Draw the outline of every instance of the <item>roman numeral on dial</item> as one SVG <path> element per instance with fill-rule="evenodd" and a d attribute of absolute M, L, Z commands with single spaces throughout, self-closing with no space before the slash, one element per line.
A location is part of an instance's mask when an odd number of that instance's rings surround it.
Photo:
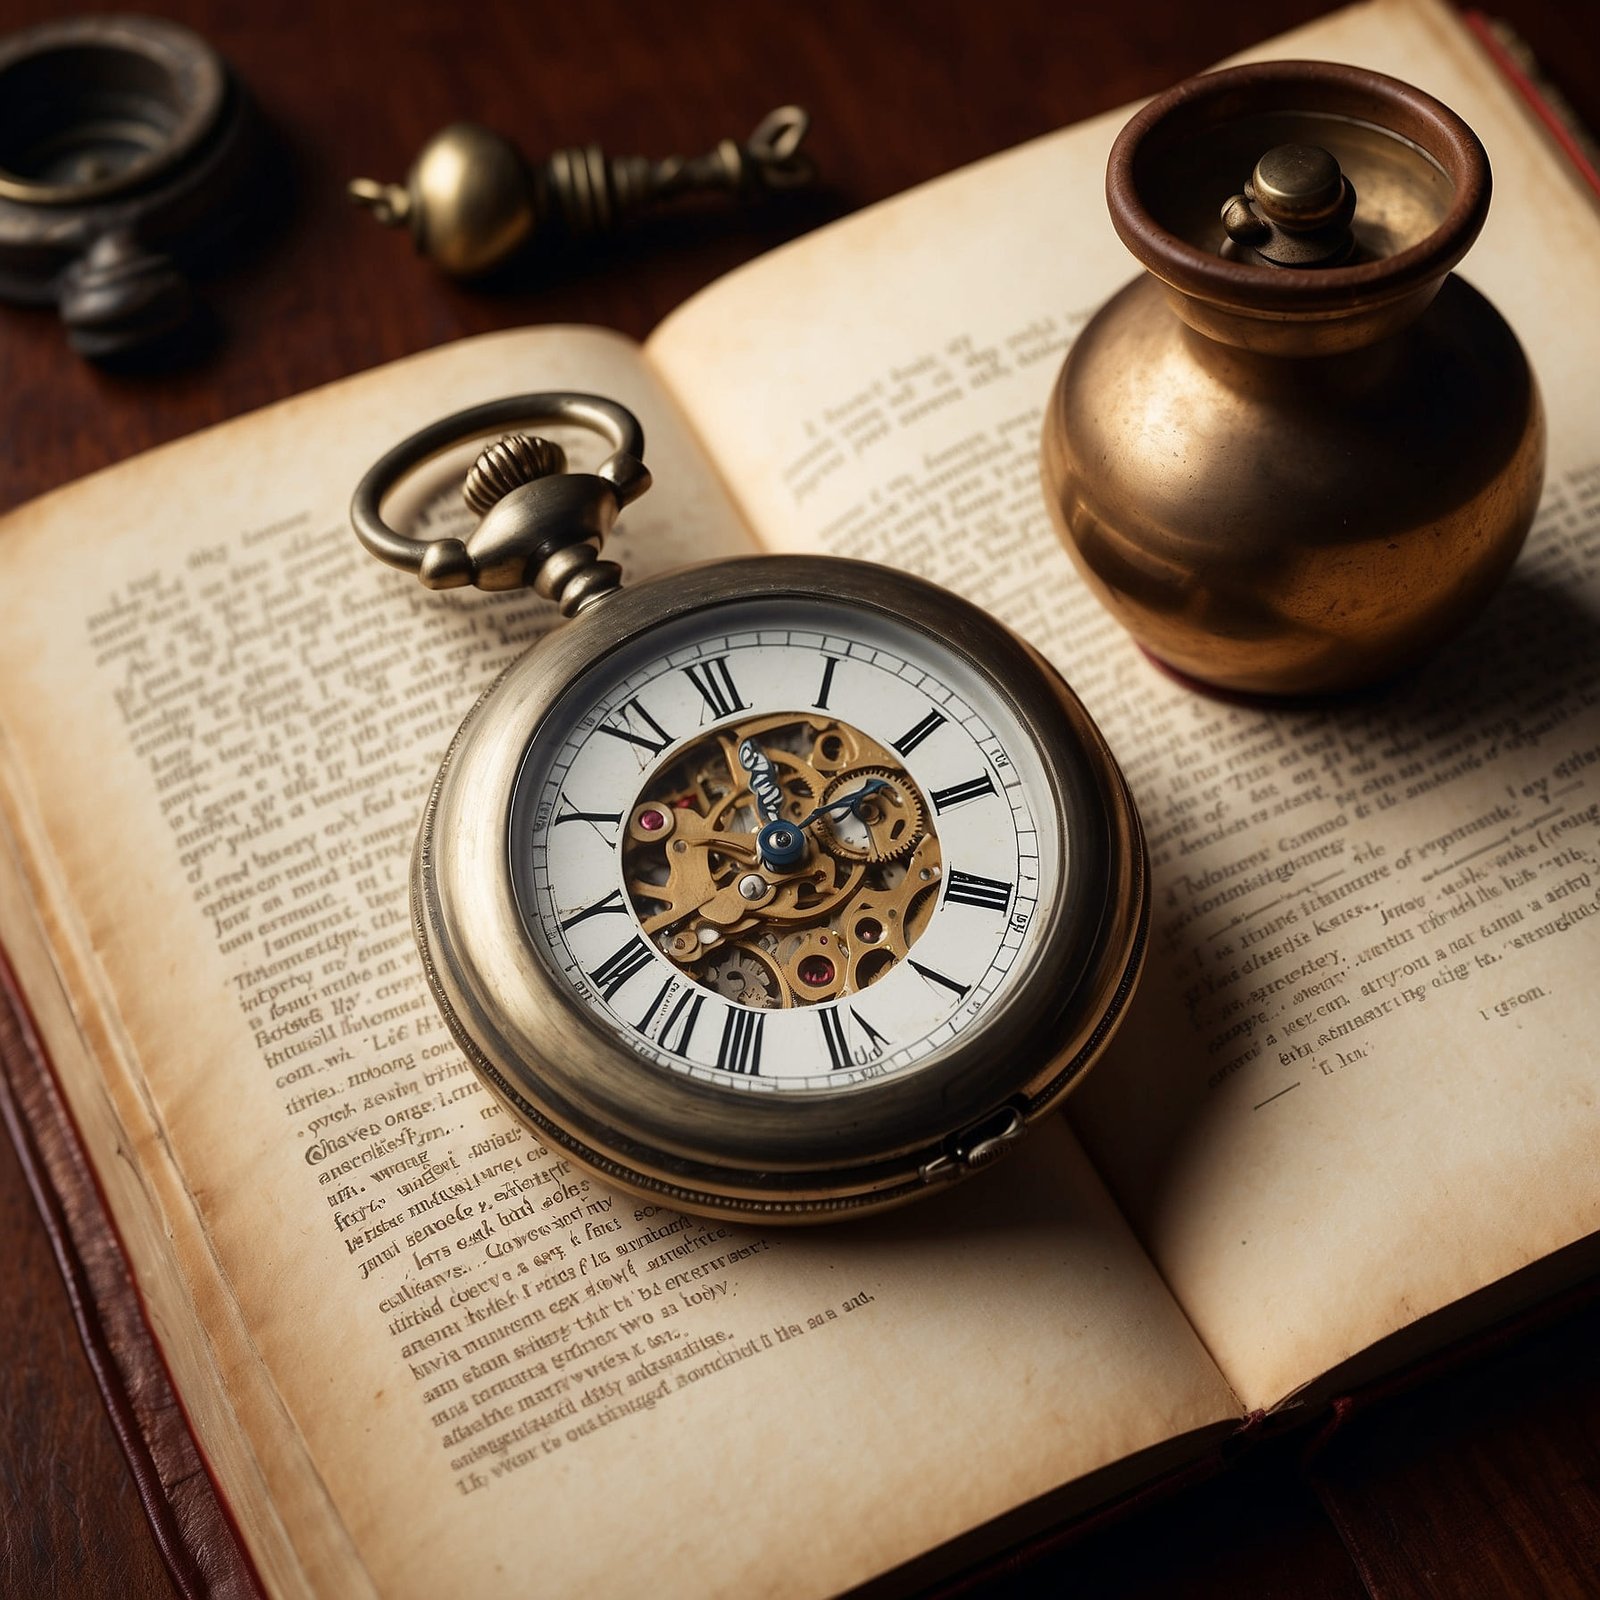
<path fill-rule="evenodd" d="M 653 756 L 661 753 L 672 740 L 666 731 L 644 707 L 637 697 L 622 704 L 617 711 L 618 723 L 600 723 L 599 731 L 635 745 Z"/>
<path fill-rule="evenodd" d="M 875 1049 L 880 1052 L 888 1042 L 887 1038 L 881 1034 L 861 1015 L 859 1011 L 852 1007 L 851 1015 L 858 1026 L 866 1035 Z"/>
<path fill-rule="evenodd" d="M 685 988 L 676 1001 L 663 1023 L 660 1040 L 663 1047 L 678 1054 L 687 1056 L 691 1040 L 705 996 Z"/>
<path fill-rule="evenodd" d="M 672 991 L 679 986 L 676 980 L 670 977 L 663 982 L 646 1011 L 637 1024 L 637 1031 L 647 1035 L 651 1024 Z"/>
<path fill-rule="evenodd" d="M 995 791 L 992 778 L 986 771 L 981 776 L 942 790 L 931 791 L 930 797 L 937 812 L 941 812 Z"/>
<path fill-rule="evenodd" d="M 903 756 L 909 756 L 918 746 L 948 720 L 943 713 L 933 710 L 904 734 L 900 739 L 894 742 L 894 748 Z"/>
<path fill-rule="evenodd" d="M 714 657 L 681 669 L 705 701 L 714 719 L 721 719 L 732 715 L 735 711 L 749 708 L 740 696 L 732 677 L 725 657 Z"/>
<path fill-rule="evenodd" d="M 652 963 L 652 949 L 640 936 L 635 935 L 597 968 L 588 974 L 589 979 L 602 993 L 608 1003 L 618 990 L 634 976 Z"/>
<path fill-rule="evenodd" d="M 838 1011 L 831 1008 L 824 1008 L 817 1013 L 829 1058 L 831 1070 L 836 1070 L 850 1066 L 851 1060 L 843 1020 Z"/>
<path fill-rule="evenodd" d="M 731 1007 L 726 1016 L 716 1064 L 719 1069 L 749 1076 L 759 1075 L 762 1034 L 766 1020 L 764 1012 Z"/>
<path fill-rule="evenodd" d="M 813 708 L 823 710 L 829 709 L 829 697 L 835 671 L 839 663 L 839 657 L 826 657 L 822 680 L 817 699 L 813 703 Z"/>
<path fill-rule="evenodd" d="M 566 931 L 594 916 L 606 913 L 621 913 L 625 911 L 621 889 L 614 889 L 599 901 L 577 912 L 560 922 L 561 930 Z"/>
<path fill-rule="evenodd" d="M 576 809 L 564 795 L 560 799 L 559 806 L 566 808 L 558 810 L 550 825 L 555 826 L 571 822 L 583 822 L 591 824 L 605 843 L 614 844 L 615 838 L 607 838 L 601 830 L 604 825 L 620 829 L 621 813 L 591 813 Z"/>
<path fill-rule="evenodd" d="M 953 869 L 948 874 L 945 898 L 947 903 L 967 905 L 979 909 L 1006 911 L 1014 888 L 1013 884 Z"/>
<path fill-rule="evenodd" d="M 848 1042 L 848 1037 L 841 1010 L 825 1007 L 817 1012 L 823 1033 L 831 1070 L 838 1070 L 855 1064 Z M 858 1029 L 865 1035 L 871 1047 L 867 1052 L 869 1060 L 879 1057 L 888 1041 L 852 1006 L 850 1014 Z"/>

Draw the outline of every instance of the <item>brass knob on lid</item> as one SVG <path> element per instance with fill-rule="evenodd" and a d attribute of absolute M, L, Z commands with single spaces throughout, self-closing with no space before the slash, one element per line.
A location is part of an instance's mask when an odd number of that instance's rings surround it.
<path fill-rule="evenodd" d="M 1318 145 L 1290 144 L 1273 147 L 1257 163 L 1251 181 L 1257 203 L 1268 219 L 1284 227 L 1303 229 L 1323 226 L 1345 207 L 1350 189 L 1333 154 Z"/>
<path fill-rule="evenodd" d="M 1355 189 L 1344 175 L 1336 158 L 1322 146 L 1296 143 L 1274 146 L 1260 158 L 1242 192 L 1230 198 L 1222 208 L 1222 222 L 1230 240 L 1223 253 L 1233 259 L 1283 267 L 1325 267 L 1346 263 L 1354 252 L 1355 242 L 1351 227 L 1356 205 Z"/>

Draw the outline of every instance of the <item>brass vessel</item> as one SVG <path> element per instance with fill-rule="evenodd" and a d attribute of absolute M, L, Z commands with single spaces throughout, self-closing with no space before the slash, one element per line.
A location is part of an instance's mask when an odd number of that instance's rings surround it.
<path fill-rule="evenodd" d="M 1118 235 L 1148 271 L 1099 310 L 1070 350 L 1046 413 L 1042 454 L 1046 495 L 1061 538 L 1093 590 L 1149 653 L 1184 676 L 1252 694 L 1303 695 L 1347 690 L 1382 680 L 1416 661 L 1477 612 L 1512 564 L 1534 516 L 1543 478 L 1545 427 L 1536 384 L 1516 338 L 1490 303 L 1451 272 L 1481 230 L 1490 198 L 1489 162 L 1476 136 L 1452 111 L 1416 89 L 1373 72 L 1318 62 L 1271 62 L 1226 70 L 1184 82 L 1139 112 L 1118 137 L 1108 165 L 1107 201 Z"/>

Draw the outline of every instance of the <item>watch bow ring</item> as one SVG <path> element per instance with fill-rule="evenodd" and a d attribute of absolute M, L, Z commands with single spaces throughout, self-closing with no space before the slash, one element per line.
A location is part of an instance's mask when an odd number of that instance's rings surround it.
<path fill-rule="evenodd" d="M 365 548 L 384 563 L 414 573 L 427 588 L 474 586 L 490 591 L 532 586 L 549 598 L 562 597 L 564 612 L 573 610 L 595 591 L 595 578 L 612 588 L 621 571 L 607 562 L 567 603 L 568 563 L 555 562 L 553 571 L 544 570 L 560 550 L 576 551 L 592 540 L 596 552 L 622 508 L 650 487 L 650 475 L 643 462 L 643 430 L 630 411 L 610 400 L 584 393 L 527 394 L 489 402 L 448 416 L 401 441 L 373 464 L 356 489 L 351 508 L 352 522 Z M 614 449 L 593 474 L 567 473 L 564 451 L 548 441 L 512 433 L 482 453 L 467 480 L 463 495 L 482 518 L 470 539 L 413 540 L 395 531 L 382 517 L 382 500 L 403 478 L 436 457 L 493 429 L 571 424 L 600 434 Z"/>

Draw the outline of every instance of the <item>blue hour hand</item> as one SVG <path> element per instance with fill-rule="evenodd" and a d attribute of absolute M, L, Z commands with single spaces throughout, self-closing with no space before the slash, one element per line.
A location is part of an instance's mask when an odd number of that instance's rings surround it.
<path fill-rule="evenodd" d="M 845 812 L 854 813 L 861 801 L 877 791 L 892 787 L 886 779 L 873 778 L 865 781 L 859 789 L 815 808 L 799 822 L 769 821 L 756 836 L 763 864 L 770 870 L 786 870 L 798 865 L 806 853 L 806 830 L 815 820 Z M 741 762 L 744 760 L 744 746 L 740 747 Z"/>
<path fill-rule="evenodd" d="M 752 737 L 747 737 L 739 743 L 737 754 L 740 765 L 749 776 L 751 789 L 764 823 L 771 824 L 779 822 L 784 797 L 777 768 Z"/>

